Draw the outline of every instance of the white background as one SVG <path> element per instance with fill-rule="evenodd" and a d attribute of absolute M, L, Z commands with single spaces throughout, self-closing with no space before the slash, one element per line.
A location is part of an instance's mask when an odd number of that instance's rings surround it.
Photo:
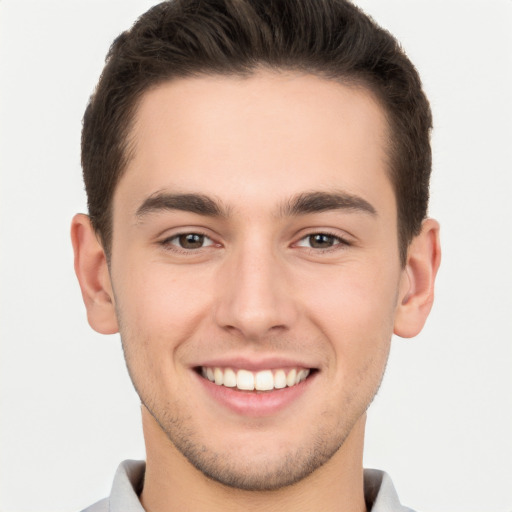
<path fill-rule="evenodd" d="M 89 329 L 72 267 L 72 255 L 68 232 L 72 214 L 86 209 L 79 162 L 79 142 L 83 110 L 100 73 L 104 56 L 112 39 L 153 3 L 149 1 L 0 0 L 0 172 L 0 287 L 0 401 L 0 512 L 60 512 L 78 510 L 108 494 L 117 464 L 124 458 L 144 458 L 138 401 L 125 371 L 118 336 L 102 337 Z M 403 503 L 423 512 L 502 512 L 512 510 L 512 125 L 512 2 L 508 0 L 360 0 L 360 5 L 400 40 L 421 73 L 435 116 L 431 215 L 442 221 L 443 263 L 438 279 L 436 304 L 424 332 L 414 340 L 395 339 L 385 382 L 370 412 L 364 465 L 386 469 L 391 474 Z"/>

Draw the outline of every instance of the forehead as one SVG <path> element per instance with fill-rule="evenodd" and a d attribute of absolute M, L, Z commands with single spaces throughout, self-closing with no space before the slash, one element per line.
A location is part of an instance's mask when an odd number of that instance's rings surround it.
<path fill-rule="evenodd" d="M 370 91 L 361 87 L 345 85 L 315 76 L 295 73 L 260 71 L 249 77 L 205 76 L 169 81 L 145 93 L 138 105 L 130 138 L 133 156 L 119 185 L 114 198 L 114 211 L 117 196 L 123 193 L 123 201 L 133 201 L 134 210 L 141 196 L 167 189 L 180 192 L 199 192 L 229 200 L 260 195 L 262 208 L 268 200 L 269 206 L 286 194 L 293 195 L 307 190 L 340 189 L 359 195 L 373 195 L 368 186 L 382 185 L 391 190 L 387 170 L 387 154 L 388 127 L 383 110 Z"/>

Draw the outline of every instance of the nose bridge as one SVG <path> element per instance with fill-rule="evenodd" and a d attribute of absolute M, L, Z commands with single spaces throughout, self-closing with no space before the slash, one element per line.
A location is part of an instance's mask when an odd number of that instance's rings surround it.
<path fill-rule="evenodd" d="M 224 263 L 222 271 L 219 275 L 219 300 L 216 310 L 218 324 L 225 329 L 236 330 L 248 339 L 259 339 L 273 330 L 289 328 L 295 319 L 295 310 L 287 281 L 287 273 L 284 267 L 284 262 L 275 251 L 271 242 L 254 237 L 245 241 L 231 251 Z"/>

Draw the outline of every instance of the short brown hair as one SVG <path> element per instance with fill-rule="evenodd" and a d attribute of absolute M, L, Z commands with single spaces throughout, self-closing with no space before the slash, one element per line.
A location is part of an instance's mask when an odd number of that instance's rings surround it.
<path fill-rule="evenodd" d="M 398 232 L 401 260 L 404 265 L 409 243 L 419 232 L 427 212 L 431 166 L 430 134 L 432 119 L 429 103 L 423 91 L 418 73 L 393 36 L 378 26 L 356 6 L 345 0 L 169 0 L 155 6 L 141 16 L 130 30 L 124 32 L 113 42 L 106 59 L 106 64 L 96 89 L 89 102 L 83 120 L 82 145 L 82 166 L 92 224 L 102 240 L 107 256 L 110 252 L 112 235 L 112 200 L 115 188 L 130 158 L 129 134 L 140 98 L 148 89 L 170 79 L 212 74 L 249 76 L 261 67 L 306 72 L 337 81 L 363 85 L 373 92 L 381 103 L 386 113 L 391 133 L 388 150 L 390 161 L 390 178 L 395 191 L 398 213 Z"/>

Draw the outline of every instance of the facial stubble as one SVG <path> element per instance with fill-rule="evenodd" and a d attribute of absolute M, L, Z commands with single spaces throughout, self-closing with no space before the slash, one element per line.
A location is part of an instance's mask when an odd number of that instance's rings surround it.
<path fill-rule="evenodd" d="M 379 389 L 384 374 L 385 364 L 381 368 L 372 357 L 358 375 L 358 390 L 364 389 L 363 396 L 350 395 L 345 397 L 343 405 L 338 408 L 332 408 L 321 413 L 321 421 L 312 421 L 318 426 L 305 442 L 277 457 L 269 452 L 267 444 L 259 445 L 256 457 L 246 461 L 240 453 L 226 453 L 206 444 L 194 423 L 194 418 L 190 415 L 184 414 L 183 397 L 172 402 L 162 403 L 151 390 L 148 379 L 137 379 L 131 363 L 131 356 L 136 358 L 138 354 L 130 354 L 124 335 L 122 334 L 124 355 L 130 377 L 143 405 L 175 448 L 183 455 L 188 462 L 208 478 L 227 487 L 247 491 L 272 491 L 296 484 L 310 475 L 329 461 L 342 447 L 357 421 L 365 412 Z M 300 421 L 311 425 L 312 419 L 306 413 L 296 421 L 296 427 L 301 428 Z"/>

